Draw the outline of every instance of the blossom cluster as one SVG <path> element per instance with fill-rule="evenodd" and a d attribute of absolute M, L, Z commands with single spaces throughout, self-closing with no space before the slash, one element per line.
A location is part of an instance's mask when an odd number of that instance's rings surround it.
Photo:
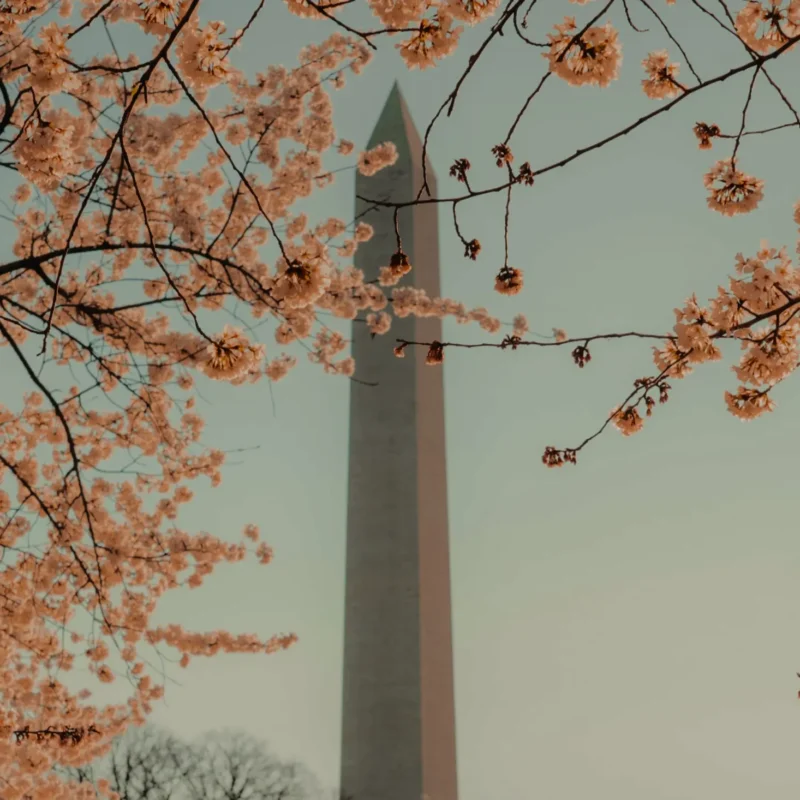
<path fill-rule="evenodd" d="M 695 295 L 691 296 L 681 308 L 675 310 L 676 321 L 672 334 L 660 348 L 653 348 L 654 363 L 660 372 L 658 376 L 637 383 L 636 400 L 626 406 L 614 409 L 611 418 L 615 427 L 627 436 L 641 430 L 645 422 L 636 407 L 644 402 L 648 417 L 654 404 L 649 391 L 657 388 L 661 390 L 661 402 L 665 401 L 664 379 L 683 379 L 699 364 L 722 360 L 723 354 L 720 345 L 724 340 L 738 340 L 742 354 L 732 370 L 740 383 L 735 392 L 725 391 L 725 403 L 730 413 L 746 422 L 773 410 L 776 404 L 769 392 L 800 366 L 800 270 L 792 264 L 785 248 L 776 249 L 763 242 L 755 257 L 746 258 L 740 252 L 736 257 L 734 277 L 730 278 L 728 288 L 718 287 L 717 295 L 704 306 L 700 306 Z M 800 226 L 800 202 L 795 207 L 795 218 Z"/>
<path fill-rule="evenodd" d="M 398 284 L 413 268 L 403 253 L 386 266 L 392 278 L 372 284 L 349 260 L 374 231 L 367 221 L 330 217 L 314 225 L 296 206 L 334 180 L 336 171 L 324 161 L 329 152 L 368 177 L 397 162 L 395 143 L 384 142 L 361 152 L 334 134 L 332 94 L 369 62 L 372 50 L 360 36 L 337 32 L 300 50 L 297 67 L 270 66 L 250 77 L 235 65 L 235 51 L 249 36 L 261 5 L 241 30 L 229 31 L 223 21 L 200 21 L 196 0 L 87 0 L 60 3 L 57 22 L 45 0 L 7 0 L 0 8 L 5 57 L 0 69 L 6 103 L 0 133 L 21 181 L 12 194 L 15 234 L 9 242 L 12 257 L 0 266 L 0 349 L 17 364 L 31 388 L 19 407 L 0 407 L 0 590 L 7 608 L 0 626 L 0 725 L 0 764 L 4 799 L 79 797 L 81 790 L 52 778 L 50 766 L 84 763 L 102 754 L 125 726 L 142 723 L 164 691 L 148 668 L 147 648 L 171 648 L 184 668 L 196 657 L 223 652 L 269 653 L 291 646 L 293 634 L 264 637 L 221 631 L 206 633 L 152 624 L 160 596 L 181 586 L 199 588 L 218 565 L 253 557 L 266 566 L 273 554 L 254 526 L 246 526 L 240 543 L 182 529 L 179 510 L 195 496 L 198 479 L 220 485 L 225 453 L 202 446 L 204 423 L 195 406 L 195 388 L 204 379 L 237 385 L 283 379 L 298 363 L 286 348 L 298 341 L 307 347 L 309 360 L 331 374 L 350 377 L 356 369 L 345 336 L 320 322 L 320 314 L 350 322 L 361 314 L 373 335 L 387 335 L 393 316 L 451 316 L 493 332 L 501 326 L 490 314 Z M 399 49 L 409 66 L 427 67 L 454 49 L 463 23 L 475 24 L 496 12 L 497 0 L 450 0 L 437 4 L 371 3 L 384 24 L 411 29 Z M 94 706 L 88 693 L 72 693 L 53 675 L 83 664 L 99 683 L 128 682 L 131 696 L 121 705 Z M 139 27 L 147 46 L 124 55 L 112 46 L 81 62 L 78 45 L 91 36 L 112 43 L 118 22 Z M 338 14 L 335 3 L 289 0 L 289 11 L 310 18 Z M 245 318 L 219 323 L 220 312 L 242 310 L 256 323 L 272 322 L 273 344 L 259 340 Z M 65 386 L 43 380 L 35 364 L 38 350 L 68 379 Z M 88 639 L 79 626 L 87 613 L 100 624 Z M 45 537 L 37 550 L 26 543 L 34 531 Z M 42 737 L 21 735 L 26 731 L 49 731 Z"/>
<path fill-rule="evenodd" d="M 168 648 L 185 668 L 193 658 L 221 653 L 270 653 L 292 646 L 295 636 L 192 631 L 151 621 L 160 599 L 168 590 L 199 587 L 218 566 L 252 556 L 266 566 L 273 554 L 254 526 L 246 527 L 240 543 L 180 527 L 180 508 L 194 498 L 197 480 L 220 484 L 225 453 L 202 446 L 204 423 L 195 406 L 195 386 L 204 379 L 237 384 L 283 380 L 298 360 L 282 349 L 298 339 L 311 342 L 310 359 L 327 371 L 349 377 L 355 369 L 343 336 L 319 324 L 320 312 L 350 321 L 363 311 L 376 336 L 390 331 L 389 296 L 346 261 L 373 235 L 370 224 L 330 218 L 312 226 L 296 204 L 334 180 L 322 157 L 330 150 L 368 176 L 394 163 L 398 155 L 391 141 L 354 155 L 352 143 L 335 139 L 331 94 L 368 63 L 371 50 L 359 37 L 336 33 L 301 50 L 297 68 L 272 66 L 250 78 L 234 65 L 233 51 L 247 36 L 245 29 L 229 33 L 222 21 L 200 22 L 193 0 L 86 0 L 61 4 L 58 22 L 49 15 L 50 2 L 7 0 L 0 8 L 4 56 L 0 71 L 5 103 L 0 128 L 6 158 L 13 161 L 21 182 L 13 191 L 14 235 L 9 238 L 10 256 L 0 266 L 0 350 L 31 388 L 17 406 L 0 406 L 0 591 L 4 605 L 0 633 L 0 769 L 3 800 L 80 798 L 84 789 L 54 776 L 50 767 L 84 764 L 107 751 L 111 739 L 131 724 L 141 724 L 164 691 L 149 665 L 148 649 Z M 129 683 L 127 703 L 94 706 L 89 691 L 74 693 L 57 676 L 81 665 L 100 683 Z M 110 48 L 82 62 L 76 44 L 94 35 L 100 43 L 116 35 L 115 23 L 136 24 L 145 36 L 145 49 L 122 56 Z M 257 340 L 246 320 L 220 324 L 218 311 L 241 308 L 255 321 L 273 321 L 274 345 Z M 42 377 L 36 359 L 43 344 L 44 356 L 63 377 L 52 382 Z M 213 88 L 227 90 L 222 104 L 209 102 Z M 91 618 L 97 622 L 88 638 L 83 629 Z"/>

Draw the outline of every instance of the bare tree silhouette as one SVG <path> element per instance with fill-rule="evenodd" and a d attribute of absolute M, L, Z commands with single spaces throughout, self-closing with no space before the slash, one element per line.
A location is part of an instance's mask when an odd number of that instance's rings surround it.
<path fill-rule="evenodd" d="M 311 771 L 298 762 L 287 762 L 276 756 L 265 743 L 241 731 L 223 731 L 208 733 L 189 743 L 157 727 L 148 725 L 142 728 L 131 729 L 123 736 L 115 740 L 108 756 L 94 764 L 78 767 L 56 767 L 57 773 L 79 783 L 90 783 L 97 789 L 103 780 L 124 800 L 321 800 L 328 797 L 339 799 L 339 793 L 324 790 Z"/>
<path fill-rule="evenodd" d="M 97 763 L 81 767 L 57 768 L 60 773 L 80 783 L 89 782 L 96 786 L 102 780 L 106 780 L 122 800 L 181 800 L 186 796 L 185 785 L 190 776 L 198 767 L 199 755 L 194 749 L 171 734 L 157 727 L 149 725 L 141 728 L 132 728 L 123 736 L 114 741 L 109 756 Z"/>
<path fill-rule="evenodd" d="M 198 768 L 192 771 L 187 783 L 191 800 L 303 800 L 316 795 L 315 780 L 310 772 L 297 763 L 280 761 L 263 743 L 241 732 L 224 732 L 209 734 L 197 743 L 196 752 L 199 756 Z"/>

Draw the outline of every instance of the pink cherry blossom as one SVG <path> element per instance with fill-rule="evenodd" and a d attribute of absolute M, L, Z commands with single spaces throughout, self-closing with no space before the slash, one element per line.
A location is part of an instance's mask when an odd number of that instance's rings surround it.
<path fill-rule="evenodd" d="M 736 31 L 744 42 L 755 51 L 761 53 L 768 53 L 781 46 L 800 33 L 800 2 L 796 0 L 767 0 L 763 3 L 758 0 L 749 0 L 745 6 L 740 10 L 735 19 Z"/>
<path fill-rule="evenodd" d="M 617 32 L 609 22 L 601 27 L 591 27 L 573 42 L 579 30 L 574 17 L 565 17 L 563 22 L 555 25 L 557 34 L 547 34 L 550 44 L 549 52 L 542 55 L 550 61 L 550 70 L 573 86 L 592 85 L 604 87 L 617 78 L 622 61 L 622 54 Z"/>
<path fill-rule="evenodd" d="M 747 213 L 755 209 L 763 197 L 764 181 L 739 171 L 730 159 L 726 159 L 716 162 L 714 166 L 704 177 L 704 185 L 710 190 L 707 201 L 709 208 L 727 216 L 733 216 L 737 214 Z"/>
<path fill-rule="evenodd" d="M 393 164 L 397 161 L 398 154 L 394 143 L 386 142 L 375 146 L 370 150 L 362 152 L 359 156 L 358 161 L 358 168 L 360 173 L 366 176 L 370 176 L 382 169 Z"/>
<path fill-rule="evenodd" d="M 642 80 L 642 87 L 647 96 L 654 99 L 663 99 L 673 97 L 679 94 L 682 89 L 681 85 L 676 81 L 679 73 L 679 65 L 675 63 L 670 64 L 667 50 L 661 50 L 650 53 L 647 58 L 643 60 L 642 65 L 647 73 L 647 78 Z"/>

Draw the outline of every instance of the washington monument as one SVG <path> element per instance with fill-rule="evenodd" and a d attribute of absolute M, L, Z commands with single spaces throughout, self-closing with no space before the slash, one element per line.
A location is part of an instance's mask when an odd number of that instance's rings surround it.
<path fill-rule="evenodd" d="M 351 382 L 341 777 L 342 794 L 357 800 L 457 800 L 456 756 L 443 385 L 442 366 L 426 366 L 424 348 L 408 348 L 405 359 L 393 357 L 394 338 L 422 341 L 442 340 L 440 319 L 394 318 L 390 333 L 372 339 L 364 322 L 353 322 L 352 347 L 359 379 L 377 387 Z M 370 177 L 356 175 L 356 195 L 399 202 L 413 199 L 422 182 L 421 141 L 395 82 L 367 146 L 393 141 L 399 153 L 398 162 Z M 440 296 L 436 203 L 400 210 L 399 225 L 404 252 L 408 255 L 413 269 L 400 283 L 424 289 L 430 297 Z M 397 249 L 392 209 L 370 210 L 361 219 L 373 225 L 374 237 L 357 250 L 355 264 L 372 281 Z M 429 165 L 426 174 L 431 193 L 436 195 L 436 182 Z M 357 199 L 356 214 L 367 211 L 369 205 Z"/>

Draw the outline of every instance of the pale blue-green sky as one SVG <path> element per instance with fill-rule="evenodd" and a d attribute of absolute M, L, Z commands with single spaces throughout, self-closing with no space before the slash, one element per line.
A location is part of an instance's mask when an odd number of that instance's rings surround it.
<path fill-rule="evenodd" d="M 728 368 L 736 351 L 673 386 L 672 397 L 632 440 L 609 431 L 582 454 L 578 467 L 547 471 L 539 460 L 545 445 L 572 446 L 594 431 L 636 378 L 653 372 L 647 343 L 597 344 L 585 370 L 573 366 L 568 350 L 448 351 L 445 365 L 459 776 L 461 800 L 517 800 L 523 798 L 618 800 L 796 799 L 800 786 L 800 718 L 795 671 L 800 665 L 800 554 L 794 513 L 800 422 L 796 379 L 776 389 L 776 414 L 746 425 L 726 413 L 722 393 L 737 384 Z M 274 387 L 274 413 L 268 387 L 203 386 L 209 443 L 231 448 L 259 445 L 226 468 L 223 487 L 200 491 L 181 523 L 236 538 L 244 522 L 257 522 L 276 553 L 272 566 L 225 566 L 200 589 L 166 598 L 158 616 L 192 627 L 262 633 L 295 631 L 301 640 L 291 651 L 271 657 L 221 656 L 178 671 L 153 719 L 186 736 L 213 727 L 238 726 L 270 740 L 277 752 L 302 759 L 330 785 L 338 779 L 346 481 L 348 384 L 302 362 L 290 379 Z M 700 152 L 690 129 L 696 120 L 718 123 L 727 133 L 738 125 L 749 74 L 703 92 L 617 142 L 542 177 L 515 198 L 511 222 L 511 263 L 525 269 L 525 292 L 511 300 L 492 293 L 493 277 L 502 261 L 502 196 L 461 208 L 462 230 L 485 245 L 477 263 L 464 260 L 445 208 L 440 222 L 443 293 L 508 319 L 522 310 L 538 332 L 562 326 L 572 335 L 628 329 L 663 332 L 673 325 L 672 309 L 693 291 L 706 299 L 732 270 L 736 251 L 754 255 L 761 238 L 795 248 L 791 204 L 800 198 L 797 128 L 743 142 L 741 166 L 766 180 L 765 198 L 756 213 L 734 221 L 707 211 L 701 175 L 731 148 Z M 540 168 L 617 129 L 655 107 L 640 91 L 641 58 L 663 46 L 681 60 L 643 4 L 629 3 L 641 35 L 627 29 L 621 7 L 608 16 L 622 31 L 624 58 L 621 79 L 606 90 L 573 88 L 551 78 L 511 143 L 518 160 Z M 446 169 L 456 156 L 471 159 L 473 186 L 501 181 L 490 154 L 547 65 L 539 53 L 505 36 L 466 83 L 455 113 L 433 135 L 431 153 L 443 195 L 459 191 Z M 408 73 L 385 38 L 373 63 L 334 98 L 339 135 L 363 145 L 395 77 L 421 130 L 452 87 L 486 25 L 466 35 L 460 54 L 433 71 Z M 747 60 L 741 47 L 692 6 L 654 3 L 706 78 Z M 299 21 L 274 2 L 238 57 L 252 71 L 276 62 L 291 66 L 301 43 L 326 36 L 330 24 Z M 585 20 L 595 9 L 542 0 L 531 17 L 530 35 L 539 41 L 567 13 Z M 353 178 L 347 173 L 307 209 L 321 216 L 351 216 Z M 767 83 L 760 82 L 751 115 L 759 128 L 792 120 Z M 798 54 L 792 53 L 770 70 L 798 105 Z M 445 338 L 478 342 L 484 333 L 447 323 Z M 222 3 L 208 2 L 208 16 L 239 22 L 251 5 L 244 3 L 231 19 Z"/>

